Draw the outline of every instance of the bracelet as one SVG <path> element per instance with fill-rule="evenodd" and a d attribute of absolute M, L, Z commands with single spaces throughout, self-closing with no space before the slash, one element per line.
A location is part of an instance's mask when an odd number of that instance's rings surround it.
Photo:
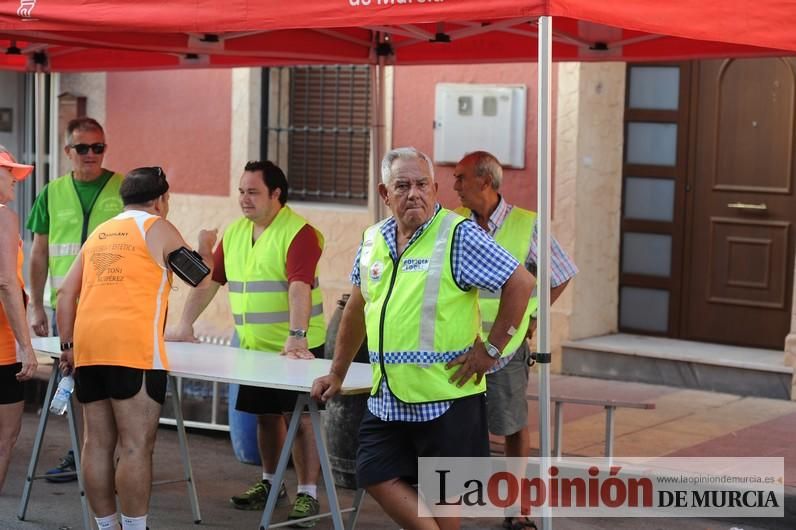
<path fill-rule="evenodd" d="M 73 349 L 74 343 L 70 341 L 71 342 L 61 342 L 60 344 L 60 348 L 61 352 L 62 352 Z"/>

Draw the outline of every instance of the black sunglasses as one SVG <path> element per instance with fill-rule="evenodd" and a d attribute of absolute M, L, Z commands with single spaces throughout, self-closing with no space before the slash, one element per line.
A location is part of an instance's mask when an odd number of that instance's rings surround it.
<path fill-rule="evenodd" d="M 96 155 L 103 154 L 106 148 L 107 147 L 105 143 L 100 143 L 86 144 L 82 143 L 80 144 L 75 144 L 68 146 L 75 150 L 78 155 L 84 155 L 88 153 L 89 149 Z"/>

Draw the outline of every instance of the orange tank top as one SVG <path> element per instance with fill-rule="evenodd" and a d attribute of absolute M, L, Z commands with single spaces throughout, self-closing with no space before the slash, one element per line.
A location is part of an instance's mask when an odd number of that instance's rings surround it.
<path fill-rule="evenodd" d="M 0 303 L 0 365 L 7 365 L 16 363 L 22 361 L 18 355 L 17 350 L 17 343 L 3 307 Z M 20 289 L 24 291 L 23 268 L 23 263 L 24 257 L 22 247 L 22 240 L 19 241 L 17 260 L 17 273 Z"/>
<path fill-rule="evenodd" d="M 160 217 L 141 211 L 131 210 L 122 213 L 97 227 L 84 244 L 82 251 L 82 286 L 77 308 L 74 335 L 74 354 L 75 366 L 104 365 L 122 366 L 143 369 L 169 369 L 163 336 L 171 281 L 171 272 L 159 265 L 151 255 L 146 243 L 146 233 Z"/>

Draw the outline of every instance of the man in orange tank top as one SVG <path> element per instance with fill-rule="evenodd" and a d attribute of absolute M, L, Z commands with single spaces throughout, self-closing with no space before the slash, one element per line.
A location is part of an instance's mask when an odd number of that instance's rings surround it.
<path fill-rule="evenodd" d="M 87 495 L 100 529 L 119 528 L 115 502 L 118 494 L 123 530 L 145 530 L 152 479 L 152 455 L 161 407 L 165 399 L 167 359 L 163 335 L 172 276 L 168 255 L 187 245 L 177 229 L 165 219 L 169 209 L 168 184 L 161 168 L 138 168 L 126 175 L 120 191 L 125 208 L 122 213 L 98 226 L 87 240 L 58 293 L 56 317 L 62 343 L 61 367 L 65 374 L 74 370 L 76 398 L 84 405 L 84 439 L 81 462 Z M 212 251 L 217 232 L 202 230 L 199 235 L 199 253 L 208 266 L 212 268 Z M 208 275 L 198 287 L 205 288 L 209 282 Z M 117 448 L 118 461 L 114 472 L 114 454 Z M 126 334 L 119 338 L 119 330 Z"/>

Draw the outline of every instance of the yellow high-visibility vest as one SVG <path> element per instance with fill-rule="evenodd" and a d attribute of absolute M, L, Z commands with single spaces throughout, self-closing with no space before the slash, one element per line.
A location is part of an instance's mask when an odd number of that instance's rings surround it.
<path fill-rule="evenodd" d="M 373 362 L 372 394 L 377 393 L 383 376 L 391 392 L 400 400 L 407 403 L 424 403 L 462 398 L 486 391 L 485 378 L 477 385 L 474 377 L 460 388 L 448 381 L 456 370 L 446 370 L 444 365 L 472 347 L 479 331 L 478 298 L 477 289 L 461 290 L 452 275 L 451 251 L 455 227 L 465 220 L 451 211 L 441 209 L 419 237 L 404 250 L 397 261 L 393 261 L 379 224 L 369 227 L 364 234 L 360 259 L 361 291 L 366 302 L 365 317 L 369 350 L 378 354 L 378 362 Z"/>
<path fill-rule="evenodd" d="M 111 176 L 97 195 L 88 212 L 84 213 L 80 200 L 76 192 L 72 174 L 70 173 L 58 178 L 48 184 L 48 213 L 50 221 L 48 236 L 49 254 L 48 263 L 51 280 L 51 289 L 50 298 L 51 306 L 55 308 L 57 291 L 62 284 L 83 243 L 96 227 L 122 212 L 123 205 L 119 192 L 124 176 L 116 173 Z"/>
<path fill-rule="evenodd" d="M 230 303 L 236 329 L 243 348 L 272 352 L 281 352 L 289 331 L 289 320 L 288 281 L 286 267 L 288 250 L 293 239 L 308 222 L 287 206 L 283 206 L 272 222 L 253 245 L 252 238 L 254 223 L 244 217 L 234 222 L 226 231 L 223 237 L 224 265 L 228 282 Z M 311 292 L 312 301 L 311 316 L 307 332 L 308 347 L 313 348 L 324 344 L 326 332 L 322 301 L 322 292 L 318 286 L 317 269 Z M 314 228 L 319 244 L 323 248 L 324 238 L 320 231 Z"/>
<path fill-rule="evenodd" d="M 536 220 L 537 213 L 514 206 L 494 236 L 495 241 L 507 251 L 524 266 L 525 262 L 530 251 L 531 240 Z M 482 340 L 486 340 L 497 316 L 502 290 L 493 293 L 485 290 L 479 290 L 479 304 L 481 312 L 481 334 Z M 530 316 L 535 313 L 538 307 L 538 299 L 535 288 L 533 294 L 530 299 L 520 326 L 504 348 L 502 353 L 510 354 L 516 351 L 522 343 L 527 332 Z M 462 206 L 454 211 L 465 217 L 470 218 L 471 210 Z"/>

